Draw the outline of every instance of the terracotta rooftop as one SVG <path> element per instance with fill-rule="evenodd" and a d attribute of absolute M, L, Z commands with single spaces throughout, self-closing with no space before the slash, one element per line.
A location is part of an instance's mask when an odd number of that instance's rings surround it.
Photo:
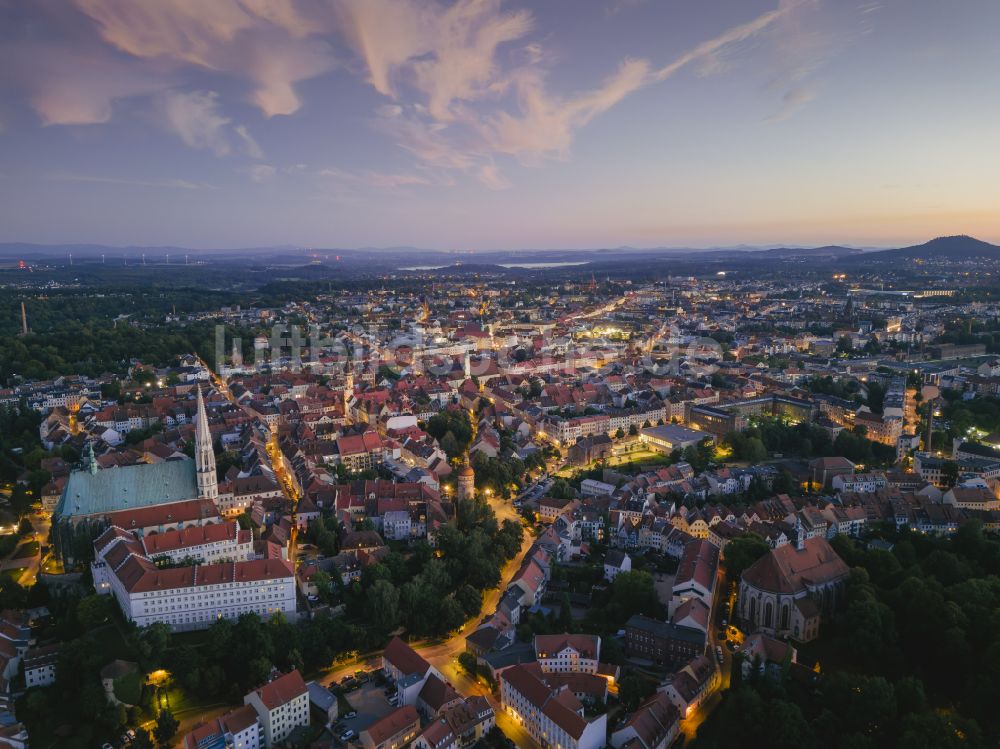
<path fill-rule="evenodd" d="M 256 695 L 269 710 L 273 710 L 307 693 L 307 688 L 301 675 L 297 669 L 293 670 L 271 681 L 255 690 Z"/>
<path fill-rule="evenodd" d="M 784 594 L 793 594 L 803 591 L 810 585 L 822 585 L 846 577 L 849 573 L 848 567 L 824 538 L 814 537 L 805 540 L 801 550 L 791 544 L 781 546 L 767 553 L 743 572 L 742 580 L 757 589 Z"/>

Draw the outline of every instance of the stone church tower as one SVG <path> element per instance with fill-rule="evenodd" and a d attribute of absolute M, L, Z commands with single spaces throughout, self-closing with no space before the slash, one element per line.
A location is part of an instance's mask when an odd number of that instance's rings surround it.
<path fill-rule="evenodd" d="M 218 488 L 215 456 L 204 403 L 200 386 L 197 391 L 197 408 L 195 442 L 195 455 L 197 478 L 197 484 L 200 498 L 211 499 L 214 503 L 218 498 Z"/>
<path fill-rule="evenodd" d="M 475 493 L 475 472 L 467 462 L 458 470 L 457 477 L 457 489 L 456 496 L 459 501 L 466 500 L 473 500 Z"/>

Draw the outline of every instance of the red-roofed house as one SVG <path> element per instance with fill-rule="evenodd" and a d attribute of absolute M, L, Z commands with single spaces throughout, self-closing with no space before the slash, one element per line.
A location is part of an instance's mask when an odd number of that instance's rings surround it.
<path fill-rule="evenodd" d="M 298 726 L 309 726 L 309 696 L 307 687 L 299 671 L 295 669 L 279 677 L 244 696 L 244 704 L 253 708 L 257 715 L 263 737 L 263 746 L 269 749 L 284 739 Z"/>
<path fill-rule="evenodd" d="M 400 705 L 416 705 L 422 689 L 431 675 L 440 676 L 426 660 L 398 637 L 394 637 L 382 652 L 382 668 L 387 677 L 393 681 L 397 689 Z"/>
<path fill-rule="evenodd" d="M 365 749 L 400 749 L 407 746 L 416 739 L 420 731 L 420 720 L 416 710 L 412 705 L 404 705 L 375 722 L 359 734 L 358 743 Z"/>
<path fill-rule="evenodd" d="M 612 733 L 610 744 L 617 749 L 667 749 L 678 735 L 680 713 L 663 692 L 657 692 L 641 705 L 626 721 L 622 727 Z"/>
<path fill-rule="evenodd" d="M 597 673 L 600 657 L 601 638 L 597 635 L 577 634 L 555 634 L 553 635 L 536 635 L 534 639 L 536 658 L 543 671 L 557 673 Z"/>
<path fill-rule="evenodd" d="M 583 704 L 565 683 L 555 687 L 545 680 L 545 674 L 534 664 L 519 664 L 508 668 L 501 673 L 501 704 L 504 710 L 523 726 L 530 736 L 540 745 L 565 749 L 599 749 L 605 745 L 606 727 L 606 713 L 588 721 L 585 717 Z"/>
<path fill-rule="evenodd" d="M 261 730 L 257 714 L 251 706 L 245 705 L 221 716 L 195 726 L 184 738 L 182 744 L 183 749 L 201 749 L 206 746 L 224 746 L 236 749 L 261 749 Z"/>

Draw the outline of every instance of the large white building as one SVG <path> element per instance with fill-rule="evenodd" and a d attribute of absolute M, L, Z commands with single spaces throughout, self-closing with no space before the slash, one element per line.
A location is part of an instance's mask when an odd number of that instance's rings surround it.
<path fill-rule="evenodd" d="M 296 616 L 296 590 L 293 567 L 289 562 L 279 559 L 222 562 L 163 568 L 157 566 L 148 556 L 141 540 L 136 535 L 112 527 L 95 542 L 95 559 L 91 567 L 97 593 L 114 595 L 126 618 L 142 627 L 161 621 L 176 631 L 204 629 L 220 618 L 237 619 L 241 614 L 253 612 L 266 619 L 279 611 L 293 621 Z"/>
<path fill-rule="evenodd" d="M 501 672 L 501 704 L 503 709 L 526 730 L 531 737 L 541 746 L 562 749 L 599 749 L 605 746 L 606 732 L 606 713 L 591 720 L 584 718 L 584 706 L 566 684 L 554 688 L 545 681 L 546 676 L 536 664 L 518 664 Z"/>
<path fill-rule="evenodd" d="M 598 635 L 578 634 L 554 634 L 552 635 L 535 635 L 534 642 L 536 659 L 544 672 L 551 673 L 583 673 L 594 674 L 599 671 L 601 639 Z"/>
<path fill-rule="evenodd" d="M 194 561 L 204 564 L 234 561 L 244 561 L 253 558 L 253 539 L 251 530 L 241 530 L 237 522 L 230 522 L 188 527 L 181 529 L 143 536 L 139 539 L 146 556 L 154 562 L 164 559 L 175 564 L 187 561 Z"/>

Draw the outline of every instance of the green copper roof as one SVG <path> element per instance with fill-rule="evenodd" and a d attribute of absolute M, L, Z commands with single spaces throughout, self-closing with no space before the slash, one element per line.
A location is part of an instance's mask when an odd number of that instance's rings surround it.
<path fill-rule="evenodd" d="M 55 513 L 60 518 L 99 514 L 197 498 L 199 494 L 196 479 L 196 468 L 194 460 L 178 460 L 152 464 L 144 464 L 107 468 L 92 472 L 85 470 L 74 471 L 70 475 Z"/>

